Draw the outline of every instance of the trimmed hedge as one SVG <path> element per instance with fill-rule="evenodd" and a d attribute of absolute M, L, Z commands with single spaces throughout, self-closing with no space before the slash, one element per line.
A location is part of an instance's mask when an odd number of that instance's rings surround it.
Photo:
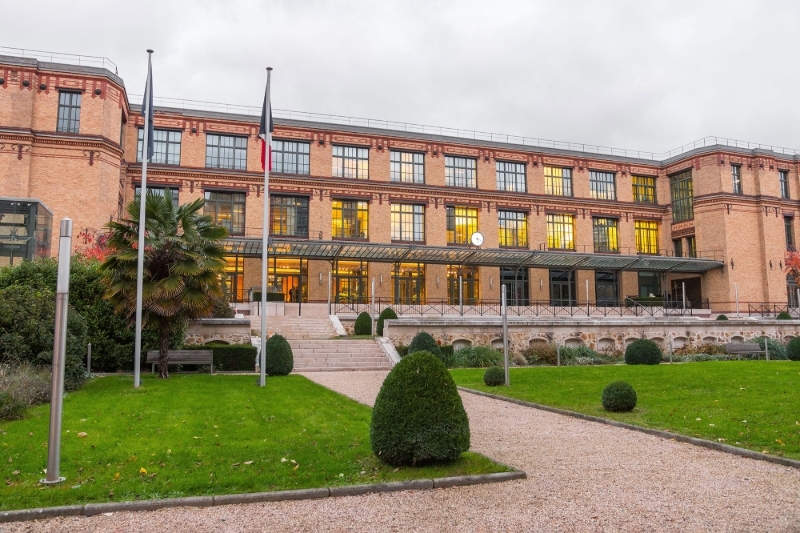
<path fill-rule="evenodd" d="M 781 311 L 776 317 L 776 319 L 781 320 L 792 320 L 792 319 L 791 315 L 787 312 L 785 311 Z"/>
<path fill-rule="evenodd" d="M 388 319 L 397 319 L 398 317 L 394 310 L 390 307 L 386 307 L 380 314 L 377 321 L 376 328 L 376 334 L 379 336 L 383 336 L 384 325 L 384 321 Z"/>
<path fill-rule="evenodd" d="M 212 343 L 205 345 L 190 345 L 185 347 L 185 349 L 200 350 L 212 349 L 213 353 L 213 364 L 215 370 L 226 371 L 253 371 L 255 367 L 255 361 L 257 354 L 257 347 L 249 344 L 236 344 L 232 345 L 216 344 Z"/>
<path fill-rule="evenodd" d="M 422 331 L 417 334 L 412 340 L 408 348 L 407 354 L 410 355 L 416 352 L 423 351 L 427 351 L 439 358 L 441 361 L 443 358 L 443 354 L 440 347 L 429 333 Z"/>
<path fill-rule="evenodd" d="M 786 346 L 786 354 L 788 359 L 794 361 L 800 361 L 800 337 L 795 337 L 790 340 Z"/>
<path fill-rule="evenodd" d="M 724 321 L 725 321 L 729 320 L 727 316 L 723 314 L 721 314 L 717 316 L 715 320 Z"/>
<path fill-rule="evenodd" d="M 493 366 L 488 368 L 485 372 L 483 377 L 484 383 L 488 386 L 497 386 L 501 385 L 505 383 L 505 373 L 504 369 L 498 366 Z"/>
<path fill-rule="evenodd" d="M 372 319 L 369 313 L 365 312 L 361 312 L 358 316 L 355 322 L 354 327 L 354 335 L 372 335 Z"/>
<path fill-rule="evenodd" d="M 627 346 L 624 358 L 626 364 L 633 365 L 643 364 L 652 365 L 659 364 L 662 360 L 662 351 L 654 341 L 647 339 L 636 339 Z"/>
<path fill-rule="evenodd" d="M 278 334 L 274 334 L 266 341 L 265 346 L 266 355 L 265 362 L 265 370 L 267 374 L 271 376 L 282 375 L 288 375 L 293 369 L 293 353 L 291 347 L 286 339 L 282 336 Z"/>
<path fill-rule="evenodd" d="M 392 369 L 383 384 L 374 405 L 370 427 L 370 437 L 372 450 L 381 461 L 394 466 L 409 465 L 419 465 L 434 462 L 447 462 L 455 460 L 470 447 L 469 422 L 456 386 L 444 364 L 434 355 L 424 350 L 406 356 Z"/>
<path fill-rule="evenodd" d="M 607 385 L 602 392 L 602 405 L 607 411 L 616 412 L 623 412 L 630 411 L 636 406 L 637 400 L 637 394 L 631 385 L 624 381 L 616 381 Z"/>
<path fill-rule="evenodd" d="M 266 302 L 285 302 L 285 295 L 280 292 L 267 292 Z M 252 302 L 260 302 L 262 295 L 261 291 L 253 291 Z"/>

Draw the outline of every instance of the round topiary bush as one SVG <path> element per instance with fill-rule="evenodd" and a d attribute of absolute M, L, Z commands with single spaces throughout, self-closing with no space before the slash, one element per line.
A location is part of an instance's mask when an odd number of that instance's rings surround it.
<path fill-rule="evenodd" d="M 504 369 L 498 366 L 493 366 L 488 368 L 485 372 L 483 377 L 484 383 L 488 386 L 497 386 L 505 383 L 505 373 Z"/>
<path fill-rule="evenodd" d="M 376 333 L 379 337 L 383 335 L 384 325 L 384 321 L 388 319 L 397 319 L 398 317 L 392 308 L 388 307 L 381 312 L 377 321 L 376 328 Z"/>
<path fill-rule="evenodd" d="M 289 344 L 285 338 L 279 334 L 275 334 L 266 341 L 265 347 L 266 357 L 265 368 L 266 374 L 271 376 L 284 375 L 288 375 L 293 369 L 293 353 Z"/>
<path fill-rule="evenodd" d="M 786 354 L 787 358 L 793 361 L 800 361 L 800 337 L 794 337 L 787 343 L 786 348 Z"/>
<path fill-rule="evenodd" d="M 394 466 L 453 461 L 470 448 L 469 422 L 455 384 L 445 366 L 437 357 L 426 351 L 419 351 L 405 357 L 394 367 L 386 378 L 375 401 L 370 426 L 370 437 L 372 450 L 381 461 Z"/>
<path fill-rule="evenodd" d="M 776 319 L 781 320 L 790 320 L 792 319 L 791 315 L 787 312 L 785 311 L 781 311 L 776 317 Z"/>
<path fill-rule="evenodd" d="M 637 400 L 637 394 L 631 385 L 624 381 L 616 381 L 607 385 L 602 392 L 602 405 L 607 411 L 618 412 L 623 412 L 630 411 L 636 406 Z"/>
<path fill-rule="evenodd" d="M 727 316 L 723 314 L 721 314 L 717 316 L 715 320 L 718 320 L 725 321 L 729 320 Z"/>
<path fill-rule="evenodd" d="M 647 339 L 636 339 L 627 346 L 624 358 L 626 364 L 634 365 L 639 364 L 645 364 L 652 365 L 659 364 L 662 360 L 662 353 L 660 348 L 654 341 Z"/>
<path fill-rule="evenodd" d="M 372 319 L 369 313 L 365 312 L 361 312 L 358 316 L 355 322 L 354 327 L 354 335 L 372 335 Z"/>
<path fill-rule="evenodd" d="M 428 351 L 440 359 L 442 359 L 442 353 L 440 348 L 431 335 L 424 331 L 417 334 L 413 339 L 408 348 L 408 355 L 420 351 Z"/>

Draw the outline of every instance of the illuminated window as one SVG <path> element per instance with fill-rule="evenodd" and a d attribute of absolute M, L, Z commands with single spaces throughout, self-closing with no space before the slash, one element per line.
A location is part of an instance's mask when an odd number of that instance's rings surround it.
<path fill-rule="evenodd" d="M 333 221 L 332 232 L 334 238 L 357 239 L 368 239 L 368 202 L 364 201 L 348 200 L 332 200 L 332 211 Z"/>
<path fill-rule="evenodd" d="M 334 300 L 338 302 L 345 302 L 366 303 L 368 298 L 368 266 L 366 262 L 360 261 L 340 261 L 336 260 L 332 272 L 334 291 Z"/>
<path fill-rule="evenodd" d="M 544 166 L 545 190 L 546 194 L 561 196 L 572 196 L 572 182 L 571 169 L 567 168 L 560 168 Z"/>
<path fill-rule="evenodd" d="M 310 143 L 306 142 L 287 141 L 272 139 L 272 147 L 271 172 L 307 175 L 310 173 L 309 166 L 309 157 Z"/>
<path fill-rule="evenodd" d="M 619 252 L 618 237 L 618 220 L 613 218 L 593 218 L 593 230 L 594 252 Z"/>
<path fill-rule="evenodd" d="M 391 204 L 391 237 L 392 241 L 424 242 L 425 238 L 425 214 L 423 205 L 405 204 Z"/>
<path fill-rule="evenodd" d="M 649 203 L 656 203 L 656 178 L 649 176 L 636 176 L 632 176 L 633 190 L 633 198 L 634 202 Z"/>
<path fill-rule="evenodd" d="M 686 170 L 677 174 L 670 176 L 671 197 L 673 216 L 673 222 L 678 222 L 686 220 L 693 219 L 693 186 L 691 170 Z"/>
<path fill-rule="evenodd" d="M 615 200 L 616 198 L 615 183 L 615 174 L 610 172 L 590 171 L 590 189 L 591 197 L 596 199 Z"/>
<path fill-rule="evenodd" d="M 474 159 L 461 157 L 445 156 L 445 170 L 446 186 L 477 188 L 476 177 L 476 160 Z"/>
<path fill-rule="evenodd" d="M 692 258 L 697 258 L 696 240 L 695 236 L 691 236 L 687 238 L 687 242 L 688 256 Z"/>
<path fill-rule="evenodd" d="M 649 221 L 637 220 L 635 223 L 635 237 L 637 253 L 644 254 L 658 254 L 659 250 L 658 239 L 658 223 L 655 221 Z"/>
<path fill-rule="evenodd" d="M 206 161 L 206 167 L 211 168 L 216 168 L 246 170 L 247 166 L 247 138 L 212 134 L 207 134 Z"/>
<path fill-rule="evenodd" d="M 395 304 L 420 304 L 425 303 L 425 265 L 420 263 L 402 263 L 394 265 L 392 276 L 392 299 Z"/>
<path fill-rule="evenodd" d="M 230 235 L 244 235 L 245 231 L 245 193 L 221 191 L 205 191 L 205 199 L 204 214 L 212 217 L 213 222 L 227 228 Z"/>
<path fill-rule="evenodd" d="M 63 91 L 59 93 L 59 100 L 57 122 L 57 126 L 56 131 L 60 132 L 75 133 L 79 133 L 80 121 L 80 113 L 82 94 L 75 92 L 65 92 Z"/>
<path fill-rule="evenodd" d="M 369 169 L 369 149 L 365 148 L 346 146 L 333 146 L 333 176 L 337 177 L 359 179 L 368 179 Z"/>
<path fill-rule="evenodd" d="M 574 233 L 574 217 L 571 215 L 557 214 L 547 214 L 547 243 L 548 249 L 575 250 Z"/>
<path fill-rule="evenodd" d="M 526 179 L 525 164 L 519 163 L 496 161 L 497 186 L 497 190 L 513 192 L 526 192 Z"/>
<path fill-rule="evenodd" d="M 779 171 L 779 176 L 780 190 L 781 198 L 785 199 L 789 199 L 788 171 Z"/>
<path fill-rule="evenodd" d="M 741 166 L 737 165 L 731 165 L 732 179 L 732 185 L 733 193 L 738 194 L 742 194 L 741 170 Z"/>
<path fill-rule="evenodd" d="M 527 214 L 523 212 L 505 211 L 498 211 L 499 229 L 499 245 L 502 247 L 528 247 L 527 233 L 528 234 Z"/>
<path fill-rule="evenodd" d="M 309 202 L 308 197 L 280 196 L 270 195 L 270 234 L 275 235 L 302 237 L 308 237 L 308 224 Z"/>
<path fill-rule="evenodd" d="M 478 217 L 476 208 L 456 206 L 446 207 L 446 220 L 447 240 L 448 244 L 469 244 L 471 235 L 476 232 L 478 227 Z"/>
<path fill-rule="evenodd" d="M 245 298 L 244 279 L 243 275 L 244 267 L 244 258 L 241 256 L 224 256 L 225 263 L 226 263 L 222 273 L 218 276 L 223 293 L 230 302 L 243 302 Z"/>
<path fill-rule="evenodd" d="M 390 151 L 390 181 L 394 182 L 411 183 L 424 183 L 424 154 L 418 153 L 395 151 Z"/>
<path fill-rule="evenodd" d="M 180 131 L 173 131 L 156 129 L 153 131 L 154 141 L 154 152 L 150 162 L 158 164 L 180 165 L 181 147 L 181 139 L 182 135 Z M 144 128 L 138 128 L 137 155 L 137 162 L 141 162 L 143 154 Z"/>

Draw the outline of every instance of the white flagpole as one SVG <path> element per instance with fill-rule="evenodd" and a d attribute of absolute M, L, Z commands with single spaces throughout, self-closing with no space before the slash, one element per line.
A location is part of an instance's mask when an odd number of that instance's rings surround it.
<path fill-rule="evenodd" d="M 269 183 L 271 136 L 271 110 L 270 81 L 272 67 L 267 67 L 268 77 L 267 81 L 266 134 L 265 160 L 264 165 L 265 172 L 264 181 L 264 200 L 262 234 L 262 261 L 261 330 L 260 373 L 259 386 L 264 387 L 266 383 L 266 341 L 268 337 L 267 326 L 267 309 L 266 305 L 267 301 L 268 277 L 268 239 L 270 230 L 269 205 Z"/>
<path fill-rule="evenodd" d="M 150 79 L 152 50 L 148 50 L 148 79 L 146 85 L 146 92 L 144 100 L 145 109 L 143 109 L 145 117 L 142 162 L 142 178 L 140 190 L 140 204 L 138 246 L 137 276 L 136 311 L 135 338 L 134 388 L 140 388 L 140 383 L 141 340 L 142 332 L 142 311 L 143 271 L 145 240 L 146 199 L 147 193 L 147 174 L 149 131 L 149 123 L 150 109 L 146 108 L 150 105 L 151 80 Z"/>

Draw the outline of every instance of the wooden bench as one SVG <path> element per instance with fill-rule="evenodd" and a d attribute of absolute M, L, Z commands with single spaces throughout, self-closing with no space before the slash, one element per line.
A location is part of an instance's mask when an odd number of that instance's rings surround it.
<path fill-rule="evenodd" d="M 736 354 L 739 360 L 741 355 L 759 355 L 764 354 L 767 361 L 769 361 L 768 343 L 765 343 L 765 349 L 762 349 L 758 343 L 730 343 L 726 345 L 726 352 L 729 354 Z"/>
<path fill-rule="evenodd" d="M 176 364 L 211 365 L 211 374 L 213 375 L 213 350 L 168 350 L 168 364 Z M 155 373 L 155 369 L 160 359 L 160 352 L 156 350 L 147 352 L 146 364 L 152 364 L 152 372 Z"/>

